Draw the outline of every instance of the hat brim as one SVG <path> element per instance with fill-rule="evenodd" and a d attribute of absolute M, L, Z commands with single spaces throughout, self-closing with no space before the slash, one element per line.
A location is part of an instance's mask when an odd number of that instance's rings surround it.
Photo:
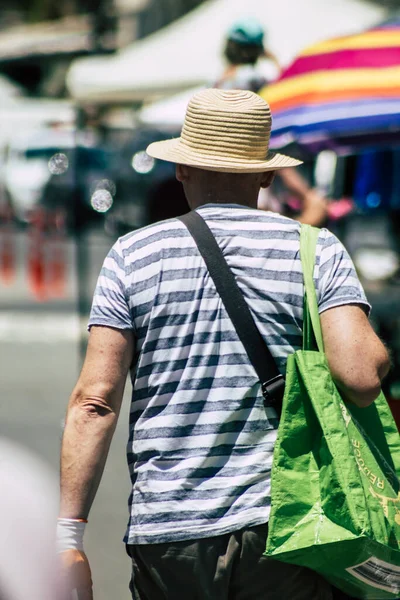
<path fill-rule="evenodd" d="M 266 160 L 262 161 L 250 159 L 240 159 L 236 157 L 199 153 L 183 143 L 180 137 L 152 143 L 147 147 L 147 154 L 154 158 L 195 167 L 206 170 L 222 172 L 243 173 L 255 173 L 269 171 L 273 171 L 289 167 L 294 167 L 299 165 L 303 162 L 301 161 L 279 153 L 269 152 Z"/>

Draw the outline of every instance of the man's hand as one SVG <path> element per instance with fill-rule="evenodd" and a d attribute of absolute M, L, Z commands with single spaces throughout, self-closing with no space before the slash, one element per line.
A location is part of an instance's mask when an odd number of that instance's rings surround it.
<path fill-rule="evenodd" d="M 92 582 L 90 566 L 87 557 L 83 551 L 70 549 L 62 552 L 58 555 L 60 567 L 61 579 L 61 585 L 63 593 L 63 600 L 93 600 Z"/>
<path fill-rule="evenodd" d="M 328 200 L 321 195 L 316 189 L 313 188 L 308 190 L 303 197 L 301 214 L 297 218 L 300 222 L 309 224 L 310 225 L 318 227 L 322 226 L 326 220 L 328 215 Z"/>

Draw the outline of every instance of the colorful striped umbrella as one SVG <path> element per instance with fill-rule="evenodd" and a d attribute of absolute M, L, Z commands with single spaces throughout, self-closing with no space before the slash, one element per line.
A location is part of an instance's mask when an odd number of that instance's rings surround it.
<path fill-rule="evenodd" d="M 327 40 L 306 49 L 283 73 L 277 82 L 262 89 L 260 93 L 270 104 L 273 116 L 273 133 L 271 143 L 272 147 L 281 147 L 296 142 L 314 152 L 331 148 L 343 153 L 350 152 L 365 147 L 400 144 L 400 19 L 388 22 L 359 34 Z"/>

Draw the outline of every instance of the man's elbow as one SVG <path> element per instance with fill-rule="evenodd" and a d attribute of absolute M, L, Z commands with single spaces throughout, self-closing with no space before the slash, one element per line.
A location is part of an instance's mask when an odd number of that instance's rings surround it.
<path fill-rule="evenodd" d="M 378 397 L 381 392 L 381 386 L 383 378 L 387 375 L 390 367 L 389 357 L 385 356 L 375 368 L 366 373 L 358 370 L 356 377 L 346 377 L 341 380 L 337 377 L 336 382 L 338 387 L 341 391 L 346 399 L 361 408 L 369 407 Z"/>
<path fill-rule="evenodd" d="M 365 408 L 371 405 L 378 397 L 381 391 L 381 385 L 379 380 L 379 383 L 368 385 L 364 385 L 360 388 L 361 387 L 347 387 L 344 389 L 342 389 L 345 399 L 351 402 L 360 408 Z"/>
<path fill-rule="evenodd" d="M 101 417 L 107 417 L 111 418 L 115 415 L 114 411 L 107 398 L 102 394 L 98 393 L 93 393 L 93 390 L 85 390 L 87 389 L 77 387 L 71 395 L 68 411 L 69 414 L 73 413 L 76 415 L 80 415 L 84 418 L 86 417 L 90 419 Z"/>
<path fill-rule="evenodd" d="M 382 381 L 388 374 L 390 370 L 391 366 L 391 358 L 389 352 L 386 347 L 383 346 L 381 356 L 379 362 L 378 361 L 377 371 L 380 381 Z"/>
<path fill-rule="evenodd" d="M 362 408 L 369 406 L 376 400 L 381 391 L 381 385 L 384 378 L 388 373 L 390 369 L 390 359 L 387 350 L 381 342 L 377 351 L 366 360 L 360 351 L 357 362 L 350 359 L 345 362 L 343 367 L 343 363 L 339 364 L 332 361 L 330 365 L 332 375 L 335 382 L 345 399 Z"/>

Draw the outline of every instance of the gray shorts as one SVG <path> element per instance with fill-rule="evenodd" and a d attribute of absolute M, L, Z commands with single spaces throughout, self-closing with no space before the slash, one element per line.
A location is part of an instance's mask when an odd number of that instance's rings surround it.
<path fill-rule="evenodd" d="M 126 546 L 132 561 L 132 576 L 130 587 L 133 600 L 248 600 L 332 600 L 336 597 L 331 587 L 321 576 L 306 568 L 282 563 L 264 556 L 268 528 L 266 524 L 215 537 L 174 543 Z"/>

